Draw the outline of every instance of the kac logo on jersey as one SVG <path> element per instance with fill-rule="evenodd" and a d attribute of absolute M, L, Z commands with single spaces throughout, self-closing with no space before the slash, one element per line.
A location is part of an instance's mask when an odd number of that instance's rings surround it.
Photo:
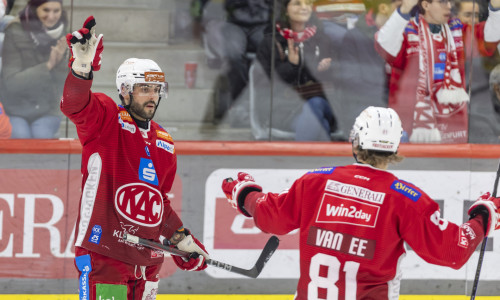
<path fill-rule="evenodd" d="M 156 140 L 156 145 L 157 147 L 167 151 L 167 152 L 174 153 L 174 145 L 173 145 L 162 140 Z"/>
<path fill-rule="evenodd" d="M 391 189 L 401 194 L 402 194 L 414 202 L 417 202 L 421 196 L 421 193 L 415 189 L 409 186 L 405 183 L 399 180 L 395 180 L 391 186 Z"/>
<path fill-rule="evenodd" d="M 139 169 L 139 179 L 142 181 L 158 186 L 158 180 L 157 176 L 152 160 L 144 158 L 141 158 Z"/>
<path fill-rule="evenodd" d="M 100 242 L 100 238 L 102 233 L 102 229 L 100 225 L 94 225 L 94 226 L 92 229 L 91 235 L 89 239 L 89 242 L 96 243 L 94 244 L 99 244 Z"/>
<path fill-rule="evenodd" d="M 163 197 L 159 191 L 148 185 L 141 183 L 131 183 L 122 186 L 118 189 L 115 195 L 115 208 L 121 216 L 133 223 L 149 227 L 157 226 L 161 222 L 164 209 L 163 202 Z"/>

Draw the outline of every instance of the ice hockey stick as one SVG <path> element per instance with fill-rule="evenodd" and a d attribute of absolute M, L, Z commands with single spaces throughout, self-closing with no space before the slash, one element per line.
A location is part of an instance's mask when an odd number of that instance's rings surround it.
<path fill-rule="evenodd" d="M 206 262 L 209 265 L 226 270 L 227 271 L 236 273 L 253 278 L 257 278 L 268 261 L 278 247 L 279 243 L 279 239 L 275 236 L 271 236 L 267 242 L 254 266 L 250 269 L 245 269 L 212 259 L 207 259 Z M 189 257 L 190 253 L 152 241 L 135 236 L 130 234 L 124 233 L 124 240 L 135 244 L 139 244 L 157 250 L 164 251 L 177 256 Z"/>
<path fill-rule="evenodd" d="M 478 264 L 476 270 L 475 278 L 474 281 L 471 294 L 471 300 L 474 300 L 476 296 L 477 289 L 479 282 L 479 278 L 480 274 L 486 246 L 488 238 L 489 237 L 484 237 L 481 247 L 479 255 Z M 494 183 L 494 187 L 492 193 L 492 197 L 496 197 L 497 196 L 497 192 L 498 184 L 500 176 L 500 161 L 497 170 L 496 177 Z"/>

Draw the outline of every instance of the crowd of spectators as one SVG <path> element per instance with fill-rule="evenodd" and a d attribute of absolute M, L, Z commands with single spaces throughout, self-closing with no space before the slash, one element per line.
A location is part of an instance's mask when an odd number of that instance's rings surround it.
<path fill-rule="evenodd" d="M 345 12 L 333 7 L 336 1 L 290 0 L 192 0 L 191 13 L 202 29 L 202 41 L 207 57 L 207 66 L 220 70 L 215 103 L 215 119 L 219 120 L 239 102 L 244 108 L 236 118 L 245 119 L 252 108 L 263 117 L 258 120 L 266 125 L 291 132 L 296 141 L 346 140 L 352 119 L 368 106 L 391 107 L 401 116 L 404 131 L 402 142 L 433 143 L 500 143 L 498 75 L 500 30 L 500 0 L 400 0 L 350 0 L 341 6 Z M 57 109 L 61 97 L 69 52 L 64 37 L 68 30 L 68 19 L 61 0 L 27 0 L 26 6 L 0 20 L 0 124 L 7 124 L 1 138 L 57 138 L 62 118 Z M 252 107 L 239 100 L 249 98 L 243 92 L 247 87 L 254 90 L 256 106 Z M 0 13 L 9 13 L 14 0 L 0 0 Z M 253 64 L 255 72 L 253 87 L 248 86 L 249 73 Z"/>

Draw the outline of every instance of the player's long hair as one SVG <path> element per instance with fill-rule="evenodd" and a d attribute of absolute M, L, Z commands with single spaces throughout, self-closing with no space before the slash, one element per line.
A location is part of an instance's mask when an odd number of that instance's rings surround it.
<path fill-rule="evenodd" d="M 392 163 L 392 164 L 401 162 L 405 158 L 397 153 L 377 151 L 371 150 L 365 150 L 358 147 L 358 151 L 356 157 L 357 155 L 358 160 L 362 161 L 375 167 L 388 163 Z"/>

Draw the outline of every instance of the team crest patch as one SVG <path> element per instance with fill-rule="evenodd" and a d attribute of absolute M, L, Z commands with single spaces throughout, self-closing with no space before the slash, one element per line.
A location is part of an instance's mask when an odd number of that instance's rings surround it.
<path fill-rule="evenodd" d="M 324 167 L 320 168 L 314 169 L 308 172 L 309 175 L 309 173 L 320 174 L 332 174 L 335 169 L 335 167 Z"/>
<path fill-rule="evenodd" d="M 173 140 L 170 134 L 164 131 L 156 130 L 157 133 L 157 137 L 165 140 L 171 143 L 173 143 Z"/>
<path fill-rule="evenodd" d="M 414 188 L 409 186 L 408 184 L 404 182 L 399 180 L 395 180 L 391 185 L 391 189 L 401 194 L 402 194 L 414 202 L 417 202 L 421 196 L 421 193 Z"/>

